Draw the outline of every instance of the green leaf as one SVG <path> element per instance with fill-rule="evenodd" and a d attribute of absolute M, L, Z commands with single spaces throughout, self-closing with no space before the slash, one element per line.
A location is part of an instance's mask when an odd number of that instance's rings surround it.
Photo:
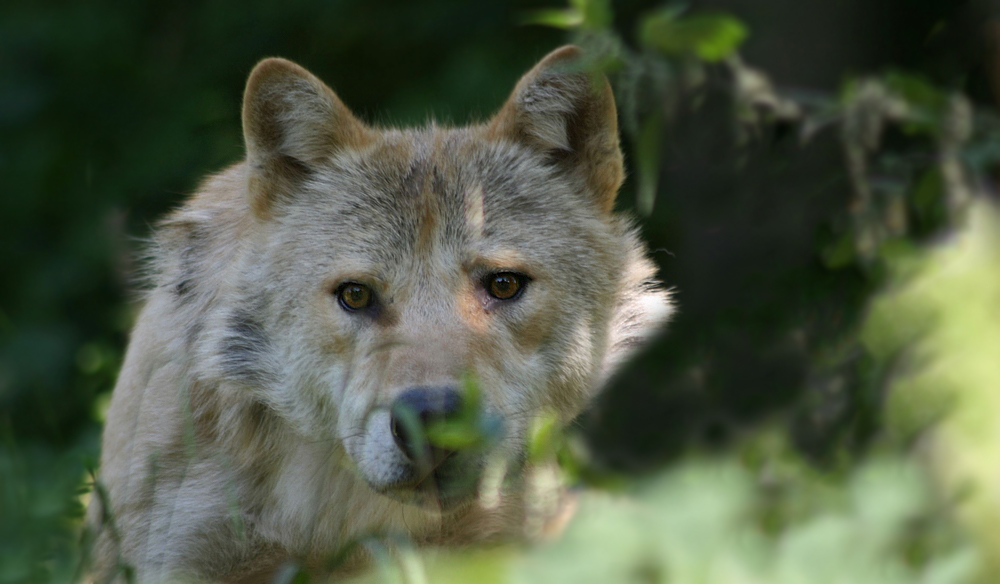
<path fill-rule="evenodd" d="M 536 418 L 530 432 L 528 447 L 528 459 L 532 461 L 538 461 L 547 458 L 555 453 L 558 447 L 559 435 L 559 429 L 556 416 L 550 415 Z"/>
<path fill-rule="evenodd" d="M 911 200 L 917 217 L 929 225 L 937 225 L 945 223 L 948 211 L 946 204 L 943 178 L 938 166 L 932 166 L 923 172 L 916 181 L 912 191 Z"/>
<path fill-rule="evenodd" d="M 545 9 L 530 11 L 523 14 L 520 20 L 520 24 L 533 24 L 565 29 L 583 28 L 591 30 L 605 28 L 611 25 L 612 19 L 612 12 L 607 0 L 570 0 L 571 7 L 566 9 Z"/>
<path fill-rule="evenodd" d="M 944 93 L 919 76 L 890 71 L 885 77 L 885 83 L 889 90 L 904 100 L 909 107 L 909 119 L 902 127 L 903 131 L 910 134 L 924 134 L 937 135 L 940 131 L 941 124 L 947 104 L 948 98 Z"/>
<path fill-rule="evenodd" d="M 822 262 L 826 268 L 833 270 L 843 268 L 854 264 L 856 257 L 856 253 L 853 232 L 846 232 L 831 243 L 824 247 L 820 253 Z"/>
<path fill-rule="evenodd" d="M 886 86 L 913 106 L 939 111 L 943 110 L 947 103 L 947 98 L 941 91 L 919 76 L 894 71 L 886 74 L 885 79 Z"/>
<path fill-rule="evenodd" d="M 583 15 L 583 21 L 584 28 L 593 29 L 605 28 L 611 25 L 613 19 L 609 1 L 607 0 L 571 0 L 571 5 Z"/>
<path fill-rule="evenodd" d="M 640 26 L 639 40 L 645 45 L 659 50 L 669 55 L 694 54 L 706 61 L 713 62 L 722 60 L 734 53 L 748 36 L 748 29 L 741 21 L 730 15 L 716 12 L 682 16 L 676 8 L 667 8 L 647 17 Z"/>
<path fill-rule="evenodd" d="M 584 14 L 578 10 L 572 9 L 545 9 L 526 12 L 520 17 L 520 24 L 527 25 L 540 25 L 563 29 L 571 29 L 581 26 L 584 22 Z"/>
<path fill-rule="evenodd" d="M 464 420 L 442 421 L 430 424 L 427 428 L 426 433 L 428 441 L 435 446 L 451 450 L 463 450 L 478 445 L 481 441 L 481 434 L 475 424 Z"/>
<path fill-rule="evenodd" d="M 468 374 L 461 379 L 461 386 L 463 410 L 463 414 L 474 416 L 478 414 L 480 406 L 480 391 L 478 381 L 475 376 Z"/>
<path fill-rule="evenodd" d="M 636 142 L 637 192 L 636 206 L 639 213 L 645 216 L 652 214 L 658 183 L 662 128 L 662 115 L 658 112 L 648 116 L 642 121 Z"/>

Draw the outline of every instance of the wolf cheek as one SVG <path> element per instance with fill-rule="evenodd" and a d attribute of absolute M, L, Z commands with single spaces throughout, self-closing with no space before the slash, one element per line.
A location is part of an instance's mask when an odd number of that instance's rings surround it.
<path fill-rule="evenodd" d="M 100 480 L 106 485 L 108 510 L 95 498 L 89 520 L 98 533 L 94 559 L 98 579 L 113 578 L 122 564 L 133 566 L 140 582 L 187 578 L 228 581 L 267 574 L 290 557 L 317 571 L 345 544 L 369 533 L 402 532 L 418 541 L 468 542 L 520 530 L 526 512 L 517 489 L 491 493 L 502 500 L 484 504 L 477 495 L 491 455 L 519 466 L 531 420 L 545 412 L 566 423 L 581 411 L 615 368 L 668 318 L 672 307 L 631 224 L 611 211 L 623 176 L 613 97 L 607 82 L 580 71 L 580 49 L 568 47 L 553 52 L 522 78 L 499 113 L 485 124 L 463 128 L 375 129 L 357 120 L 328 87 L 304 69 L 280 58 L 262 61 L 250 75 L 242 108 L 247 160 L 208 180 L 188 202 L 159 225 L 154 252 L 155 283 L 135 328 L 108 415 Z M 490 441 L 442 443 L 433 428 L 459 422 L 465 408 L 491 427 Z M 459 389 L 471 376 L 479 390 L 474 409 Z M 104 517 L 115 517 L 115 529 L 101 523 Z"/>

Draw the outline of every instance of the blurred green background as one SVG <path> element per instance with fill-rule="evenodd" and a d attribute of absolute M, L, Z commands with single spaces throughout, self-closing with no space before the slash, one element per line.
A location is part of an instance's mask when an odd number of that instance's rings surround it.
<path fill-rule="evenodd" d="M 504 100 L 519 76 L 550 50 L 570 40 L 609 51 L 631 176 L 620 196 L 621 209 L 642 211 L 642 224 L 664 281 L 675 289 L 680 311 L 668 334 L 645 353 L 579 422 L 588 452 L 582 478 L 631 482 L 682 466 L 689 456 L 755 457 L 758 432 L 774 432 L 789 446 L 762 450 L 801 460 L 801 473 L 849 473 L 874 447 L 906 459 L 912 431 L 893 443 L 883 407 L 898 356 L 918 335 L 872 344 L 862 337 L 869 305 L 901 267 L 962 224 L 953 204 L 944 159 L 952 126 L 949 96 L 966 95 L 976 117 L 956 156 L 977 199 L 991 199 L 999 139 L 991 114 L 1000 77 L 997 8 L 991 1 L 923 0 L 708 0 L 679 3 L 621 0 L 611 3 L 480 0 L 219 2 L 35 2 L 6 0 L 0 11 L 0 583 L 73 580 L 79 563 L 79 497 L 98 458 L 100 423 L 136 310 L 141 263 L 138 252 L 156 220 L 183 200 L 205 175 L 241 159 L 240 100 L 245 77 L 257 59 L 278 55 L 294 60 L 324 79 L 361 118 L 377 124 L 463 123 L 488 117 Z M 875 146 L 850 134 L 865 77 L 874 76 L 909 105 L 909 119 L 887 120 Z M 766 74 L 797 115 L 753 101 L 742 63 Z M 852 174 L 851 149 L 865 152 L 864 185 Z M 761 465 L 734 472 L 737 484 L 752 484 Z M 699 48 L 722 37 L 721 60 Z M 565 30 L 525 20 L 568 25 Z"/>

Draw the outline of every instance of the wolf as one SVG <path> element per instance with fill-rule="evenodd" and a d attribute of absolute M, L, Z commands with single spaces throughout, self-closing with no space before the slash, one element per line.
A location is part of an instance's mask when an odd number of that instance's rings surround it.
<path fill-rule="evenodd" d="M 158 225 L 151 248 L 152 281 L 138 317 L 107 415 L 98 487 L 89 509 L 95 581 L 265 582 L 290 562 L 313 574 L 324 574 L 337 552 L 367 534 L 402 534 L 418 544 L 461 544 L 516 534 L 527 513 L 522 481 L 528 430 L 542 416 L 566 424 L 581 412 L 628 354 L 654 334 L 672 313 L 672 305 L 631 221 L 613 211 L 624 174 L 613 95 L 605 77 L 584 71 L 581 49 L 570 46 L 552 52 L 522 78 L 494 118 L 465 128 L 376 129 L 355 117 L 328 86 L 296 64 L 274 57 L 258 63 L 247 80 L 242 111 L 246 159 L 205 181 L 190 199 Z M 491 420 L 492 438 L 473 448 L 435 444 L 424 438 L 430 426 L 465 415 L 472 403 L 480 419 Z M 489 460 L 502 460 L 510 476 L 487 502 L 482 496 Z M 471 378 L 477 391 L 474 401 L 463 389 Z"/>

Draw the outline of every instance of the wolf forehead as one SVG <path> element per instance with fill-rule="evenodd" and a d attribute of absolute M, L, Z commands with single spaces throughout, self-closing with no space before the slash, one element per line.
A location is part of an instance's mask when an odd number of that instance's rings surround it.
<path fill-rule="evenodd" d="M 589 249 L 614 247 L 600 236 L 609 231 L 588 203 L 582 186 L 549 162 L 548 157 L 510 142 L 484 139 L 475 128 L 443 129 L 432 127 L 423 130 L 385 131 L 377 143 L 360 150 L 341 151 L 323 163 L 314 165 L 308 180 L 304 181 L 279 222 L 295 226 L 285 244 L 327 248 L 328 252 L 353 257 L 362 257 L 376 265 L 392 265 L 441 252 L 467 256 L 500 251 L 513 252 L 526 260 L 544 264 L 566 262 L 569 254 L 578 262 L 586 262 Z"/>
<path fill-rule="evenodd" d="M 441 129 L 433 126 L 423 129 L 384 131 L 376 143 L 360 149 L 343 150 L 312 166 L 309 174 L 271 219 L 274 228 L 265 245 L 274 251 L 267 263 L 272 280 L 259 289 L 247 289 L 225 322 L 220 365 L 230 377 L 262 385 L 275 381 L 268 364 L 274 349 L 272 337 L 264 323 L 268 305 L 295 306 L 330 275 L 367 281 L 370 276 L 388 286 L 384 291 L 396 298 L 393 281 L 412 286 L 412 278 L 435 280 L 435 288 L 448 279 L 441 272 L 487 275 L 488 271 L 517 270 L 574 291 L 565 304 L 592 303 L 611 295 L 616 272 L 623 263 L 625 250 L 613 222 L 605 221 L 587 200 L 588 194 L 542 154 L 510 142 L 482 138 L 478 128 Z M 553 319 L 568 307 L 551 307 L 548 318 Z M 300 291 L 287 288 L 296 283 L 302 284 Z M 476 260 L 490 263 L 476 266 Z"/>

